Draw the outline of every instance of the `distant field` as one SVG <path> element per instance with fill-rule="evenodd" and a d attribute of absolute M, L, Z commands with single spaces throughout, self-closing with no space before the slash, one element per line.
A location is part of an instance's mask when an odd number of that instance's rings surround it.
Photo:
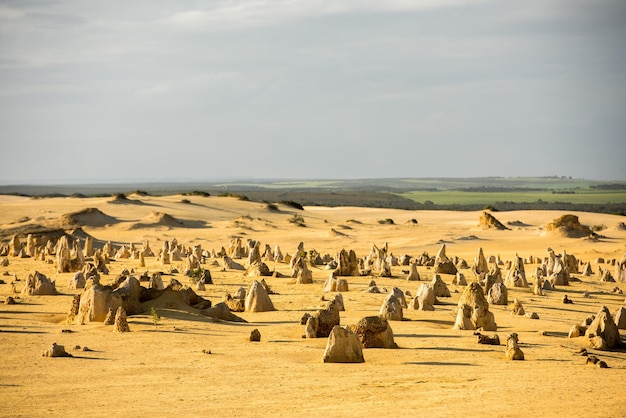
<path fill-rule="evenodd" d="M 499 202 L 532 203 L 537 202 L 549 202 L 547 203 L 559 202 L 577 204 L 595 204 L 626 203 L 626 192 L 619 190 L 613 191 L 588 189 L 586 190 L 578 190 L 573 194 L 569 194 L 553 193 L 549 191 L 528 191 L 524 190 L 507 192 L 471 192 L 451 190 L 433 191 L 415 191 L 396 194 L 399 196 L 420 203 L 431 202 L 437 205 L 451 205 L 458 204 L 462 205 L 477 204 L 493 204 Z"/>
<path fill-rule="evenodd" d="M 497 210 L 567 210 L 606 213 L 626 215 L 626 180 L 588 180 L 554 176 L 549 177 L 536 177 L 436 178 L 338 179 L 284 180 L 244 180 L 212 182 L 176 182 L 43 185 L 0 185 L 0 194 L 18 194 L 35 197 L 58 196 L 102 196 L 139 191 L 158 196 L 192 192 L 207 193 L 216 196 L 235 196 L 259 202 L 275 202 L 292 201 L 304 206 L 353 206 L 423 210 L 479 210 L 491 205 Z"/>

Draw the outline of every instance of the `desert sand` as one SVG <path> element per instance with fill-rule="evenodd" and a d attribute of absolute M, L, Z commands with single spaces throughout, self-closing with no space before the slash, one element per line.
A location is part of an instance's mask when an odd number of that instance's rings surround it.
<path fill-rule="evenodd" d="M 167 239 L 217 252 L 235 237 L 257 240 L 290 255 L 302 241 L 305 249 L 335 256 L 341 249 L 354 250 L 359 258 L 367 255 L 372 245 L 388 244 L 391 254 L 418 256 L 425 252 L 433 257 L 445 243 L 447 256 L 463 258 L 471 266 L 481 247 L 486 255 L 510 262 L 515 256 L 545 258 L 548 246 L 560 255 L 564 250 L 583 262 L 590 261 L 594 274 L 587 276 L 573 274 L 572 282 L 537 297 L 529 288 L 509 288 L 508 306 L 491 305 L 502 345 L 479 345 L 471 330 L 453 330 L 457 300 L 465 287 L 452 285 L 453 275 L 441 275 L 452 294 L 430 311 L 404 309 L 404 321 L 389 321 L 399 349 L 363 349 L 365 363 L 341 364 L 322 362 L 327 338 L 303 338 L 302 315 L 315 312 L 336 294 L 323 292 L 330 270 L 312 265 L 313 284 L 295 284 L 288 263 L 269 262 L 267 266 L 285 277 L 266 277 L 276 311 L 236 313 L 248 323 L 216 321 L 173 299 L 153 303 L 161 318 L 155 326 L 150 312 L 128 316 L 130 332 L 116 333 L 104 323 L 69 324 L 65 321 L 74 296 L 82 291 L 67 289 L 73 273 L 57 273 L 55 263 L 8 256 L 9 266 L 1 267 L 0 302 L 12 295 L 18 303 L 0 306 L 0 416 L 213 416 L 508 416 L 626 417 L 626 350 L 588 351 L 608 363 L 607 370 L 590 366 L 578 352 L 585 344 L 585 337 L 568 338 L 568 329 L 606 306 L 613 315 L 625 302 L 625 295 L 612 292 L 616 286 L 626 289 L 626 283 L 601 283 L 599 268 L 614 270 L 614 266 L 596 261 L 622 258 L 626 250 L 626 231 L 618 227 L 623 216 L 576 212 L 582 225 L 606 225 L 599 239 L 571 238 L 546 232 L 544 225 L 567 212 L 545 211 L 493 212 L 509 230 L 481 229 L 477 223 L 482 212 L 410 211 L 345 207 L 305 207 L 304 211 L 223 197 L 130 195 L 126 201 L 109 198 L 45 198 L 0 196 L 0 229 L 5 235 L 39 225 L 69 229 L 79 227 L 95 239 L 95 248 L 110 240 L 117 247 L 148 240 L 155 253 Z M 348 276 L 349 291 L 342 293 L 346 311 L 340 313 L 342 325 L 354 324 L 365 316 L 377 315 L 387 293 L 366 293 L 370 280 L 388 291 L 396 287 L 415 296 L 419 286 L 433 279 L 432 267 L 418 266 L 421 281 L 407 281 L 406 266 L 392 266 L 392 277 Z M 210 257 L 204 267 L 210 270 L 213 282 L 197 293 L 215 304 L 241 287 L 248 288 L 255 278 L 211 264 Z M 141 269 L 136 258 L 110 261 L 110 274 L 100 278 L 104 284 L 111 283 L 125 267 L 135 275 L 182 268 L 182 261 L 163 266 L 156 257 L 147 257 Z M 14 293 L 11 283 L 17 276 L 16 289 L 20 293 L 28 274 L 38 270 L 56 282 L 57 296 L 31 296 Z M 509 362 L 504 356 L 506 336 L 516 332 L 526 360 Z M 74 357 L 62 358 L 41 357 L 53 342 L 63 346 Z M 510 315 L 514 298 L 521 301 L 527 313 L 535 312 L 540 319 Z M 72 219 L 64 215 L 94 207 L 100 211 Z M 162 276 L 189 285 L 191 280 L 181 273 Z M 261 342 L 248 341 L 253 329 L 261 331 Z M 535 265 L 525 265 L 528 281 L 532 284 Z M 304 227 L 289 221 L 300 214 Z M 471 269 L 460 270 L 472 282 Z M 564 294 L 574 303 L 562 304 Z"/>

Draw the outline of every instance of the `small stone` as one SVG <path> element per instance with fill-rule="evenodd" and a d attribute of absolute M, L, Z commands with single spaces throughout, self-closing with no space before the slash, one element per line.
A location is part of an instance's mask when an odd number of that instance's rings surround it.
<path fill-rule="evenodd" d="M 261 338 L 261 334 L 259 330 L 257 329 L 253 329 L 250 334 L 250 338 L 249 338 L 251 342 L 260 342 Z"/>
<path fill-rule="evenodd" d="M 42 354 L 42 356 L 47 357 L 73 357 L 73 356 L 65 351 L 64 346 L 53 343 L 51 347 Z"/>

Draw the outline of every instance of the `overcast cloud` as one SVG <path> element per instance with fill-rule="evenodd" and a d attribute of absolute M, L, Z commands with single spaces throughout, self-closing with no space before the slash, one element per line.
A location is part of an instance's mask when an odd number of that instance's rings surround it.
<path fill-rule="evenodd" d="M 626 1 L 531 0 L 523 1 L 400 0 L 164 1 L 86 2 L 82 0 L 0 1 L 0 136 L 1 146 L 0 183 L 99 182 L 127 180 L 207 180 L 229 178 L 337 178 L 526 176 L 565 175 L 582 178 L 626 180 Z"/>

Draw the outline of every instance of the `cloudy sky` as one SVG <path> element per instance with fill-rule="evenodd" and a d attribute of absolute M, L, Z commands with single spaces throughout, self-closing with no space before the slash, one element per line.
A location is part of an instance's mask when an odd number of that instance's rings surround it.
<path fill-rule="evenodd" d="M 626 180 L 626 2 L 622 0 L 525 0 L 521 1 L 401 0 L 254 0 L 168 1 L 154 0 L 91 2 L 80 0 L 33 1 L 0 1 L 0 183 L 95 182 L 133 180 L 206 180 L 232 178 L 291 178 L 453 177 L 569 175 L 576 178 Z"/>

